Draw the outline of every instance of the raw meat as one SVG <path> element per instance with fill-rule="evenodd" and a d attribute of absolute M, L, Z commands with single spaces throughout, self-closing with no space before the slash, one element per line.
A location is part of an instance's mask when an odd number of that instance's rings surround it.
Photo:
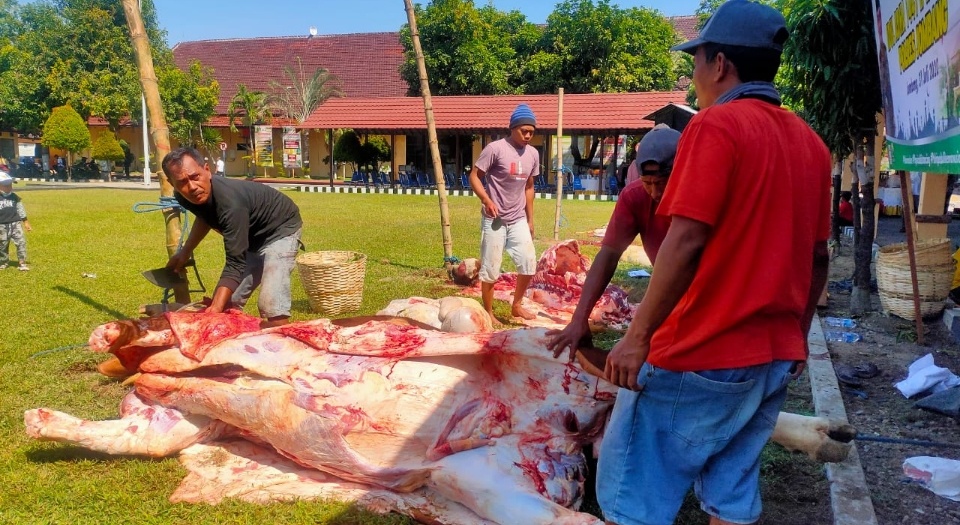
<path fill-rule="evenodd" d="M 546 250 L 538 261 L 537 268 L 523 300 L 524 307 L 536 314 L 536 319 L 523 321 L 524 325 L 554 328 L 561 328 L 569 322 L 578 302 L 590 263 L 579 251 L 579 243 L 575 240 L 568 240 L 557 243 Z M 615 285 L 608 285 L 590 315 L 591 323 L 616 329 L 626 329 L 637 306 L 629 302 L 627 292 Z M 516 273 L 503 273 L 494 285 L 494 298 L 512 303 L 517 277 Z M 466 295 L 480 296 L 480 285 L 477 283 L 463 290 Z"/>
<path fill-rule="evenodd" d="M 85 421 L 45 408 L 25 412 L 26 431 L 33 437 L 73 443 L 106 453 L 160 456 L 178 453 L 191 473 L 174 495 L 176 500 L 213 502 L 237 494 L 254 501 L 279 500 L 310 494 L 344 497 L 378 510 L 395 510 L 432 523 L 600 523 L 595 517 L 574 511 L 582 501 L 586 463 L 580 447 L 599 439 L 616 390 L 573 363 L 554 360 L 545 347 L 544 329 L 523 329 L 492 333 L 447 333 L 377 321 L 344 328 L 322 319 L 252 332 L 242 318 L 232 317 L 234 334 L 211 344 L 186 338 L 206 338 L 184 317 L 168 324 L 180 326 L 171 337 L 153 320 L 149 340 L 165 344 L 149 347 L 143 330 L 117 330 L 115 325 L 95 330 L 99 349 L 107 348 L 135 363 L 141 374 L 123 405 L 120 421 Z M 247 465 L 244 473 L 222 466 L 214 468 L 199 458 L 211 448 L 229 448 L 231 460 Z M 305 478 L 311 488 L 267 489 L 279 472 L 317 472 Z M 191 314 L 197 327 L 211 325 L 205 314 Z M 241 437 L 258 446 L 229 444 L 220 440 Z M 198 480 L 225 477 L 221 488 Z M 248 494 L 238 487 L 260 487 Z"/>

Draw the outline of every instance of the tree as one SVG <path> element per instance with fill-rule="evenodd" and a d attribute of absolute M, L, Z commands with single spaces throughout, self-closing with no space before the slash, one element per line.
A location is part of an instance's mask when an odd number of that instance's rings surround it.
<path fill-rule="evenodd" d="M 271 105 L 269 98 L 266 93 L 258 91 L 249 91 L 245 84 L 237 84 L 237 92 L 231 100 L 228 106 L 228 117 L 231 131 L 237 132 L 235 119 L 240 118 L 242 125 L 248 129 L 248 160 L 247 164 L 248 172 L 253 164 L 250 160 L 254 151 L 254 139 L 253 126 L 272 119 Z"/>
<path fill-rule="evenodd" d="M 171 134 L 181 145 L 200 146 L 206 149 L 211 145 L 205 138 L 213 136 L 201 126 L 213 115 L 219 99 L 220 87 L 209 68 L 204 68 L 195 60 L 186 71 L 173 67 L 161 68 L 158 73 L 159 90 L 162 94 L 163 111 Z M 220 140 L 220 136 L 217 132 L 215 146 Z"/>
<path fill-rule="evenodd" d="M 108 131 L 101 134 L 93 143 L 91 149 L 91 155 L 92 159 L 101 161 L 116 162 L 124 160 L 125 154 L 123 149 L 113 133 Z"/>
<path fill-rule="evenodd" d="M 104 160 L 114 162 L 124 161 L 124 151 L 116 137 L 112 132 L 103 132 L 93 143 L 91 149 L 91 157 L 96 160 Z"/>
<path fill-rule="evenodd" d="M 299 55 L 296 59 L 296 66 L 287 65 L 283 67 L 284 82 L 272 81 L 269 84 L 272 90 L 269 100 L 275 112 L 302 124 L 318 107 L 331 98 L 344 96 L 339 78 L 324 68 L 317 68 L 309 77 L 304 69 Z"/>
<path fill-rule="evenodd" d="M 333 150 L 333 157 L 334 161 L 339 163 L 346 162 L 354 165 L 354 171 L 359 169 L 363 162 L 363 146 L 358 135 L 352 130 L 346 130 L 336 139 Z"/>
<path fill-rule="evenodd" d="M 54 109 L 51 115 L 44 124 L 42 142 L 46 146 L 68 151 L 69 158 L 67 165 L 68 181 L 72 181 L 72 174 L 73 154 L 91 146 L 91 139 L 89 131 L 83 118 L 71 106 L 61 106 Z"/>
<path fill-rule="evenodd" d="M 548 17 L 542 52 L 558 57 L 553 59 L 546 55 L 534 56 L 533 65 L 536 74 L 560 72 L 553 81 L 570 93 L 612 92 L 630 92 L 672 89 L 675 82 L 673 57 L 668 49 L 678 41 L 673 26 L 657 12 L 646 8 L 634 8 L 622 9 L 605 0 L 564 0 L 557 5 L 553 13 Z"/>
<path fill-rule="evenodd" d="M 133 52 L 125 26 L 125 19 L 120 3 L 115 0 L 58 0 L 25 4 L 14 10 L 16 22 L 10 30 L 4 20 L 5 0 L 0 0 L 0 34 L 5 33 L 10 43 L 7 47 L 0 38 L 0 126 L 27 132 L 38 132 L 54 106 L 69 104 L 83 117 L 97 116 L 106 119 L 114 130 L 122 118 L 139 112 L 140 96 L 136 65 L 131 59 Z M 158 50 L 165 50 L 164 35 L 158 28 L 151 0 L 143 0 L 143 12 L 151 45 Z"/>
<path fill-rule="evenodd" d="M 853 314 L 870 311 L 870 291 L 872 250 L 874 231 L 874 150 L 877 115 L 882 109 L 878 63 L 870 4 L 865 1 L 849 2 L 841 0 L 791 0 L 782 6 L 791 35 L 785 46 L 781 74 L 785 101 L 803 115 L 823 139 L 834 156 L 834 218 L 840 191 L 840 162 L 852 153 L 857 152 L 853 188 L 854 206 L 857 210 L 856 195 L 863 194 L 859 204 L 859 214 L 855 214 L 855 266 L 851 307 Z"/>
<path fill-rule="evenodd" d="M 504 15 L 491 6 L 478 10 L 472 0 L 432 0 L 425 8 L 415 4 L 414 10 L 432 95 L 487 95 L 519 93 L 519 66 L 510 36 L 516 32 L 526 36 L 537 29 L 519 13 Z M 408 83 L 410 96 L 421 94 L 420 80 L 409 24 L 401 28 L 401 42 L 405 50 L 405 60 L 401 67 L 401 76 Z"/>
<path fill-rule="evenodd" d="M 285 78 L 283 83 L 275 81 L 269 82 L 273 92 L 270 97 L 270 101 L 276 111 L 288 118 L 292 119 L 299 123 L 304 122 L 313 112 L 330 98 L 344 96 L 339 78 L 324 68 L 318 68 L 308 77 L 299 56 L 296 59 L 296 67 L 288 65 L 283 68 Z M 309 167 L 309 132 L 303 135 L 304 168 Z"/>

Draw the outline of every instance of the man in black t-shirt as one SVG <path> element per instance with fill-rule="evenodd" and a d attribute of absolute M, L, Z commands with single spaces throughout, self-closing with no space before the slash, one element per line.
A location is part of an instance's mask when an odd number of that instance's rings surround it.
<path fill-rule="evenodd" d="M 302 228 L 302 220 L 297 206 L 289 197 L 272 188 L 253 182 L 212 176 L 208 165 L 199 151 L 192 148 L 180 148 L 171 152 L 163 159 L 162 168 L 173 186 L 179 203 L 197 217 L 188 238 L 177 253 L 169 259 L 167 267 L 180 272 L 197 246 L 212 228 L 223 236 L 226 262 L 207 312 L 221 312 L 231 306 L 243 308 L 255 288 L 261 286 L 258 304 L 264 327 L 286 324 L 290 316 L 291 299 L 290 278 L 297 254 Z"/>

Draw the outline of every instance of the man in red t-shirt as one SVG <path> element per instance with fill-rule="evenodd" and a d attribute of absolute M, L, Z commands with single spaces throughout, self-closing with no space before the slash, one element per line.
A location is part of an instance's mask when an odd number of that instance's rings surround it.
<path fill-rule="evenodd" d="M 651 282 L 625 336 L 610 352 L 604 373 L 607 379 L 621 387 L 601 447 L 597 478 L 597 497 L 608 523 L 672 523 L 691 485 L 713 524 L 752 523 L 760 519 L 759 454 L 771 435 L 791 377 L 800 371 L 808 351 L 806 339 L 819 296 L 826 281 L 830 211 L 830 154 L 820 138 L 799 117 L 782 108 L 773 81 L 788 34 L 782 15 L 771 7 L 745 0 L 729 0 L 718 8 L 696 39 L 673 48 L 694 55 L 693 81 L 701 110 L 683 131 L 671 179 L 657 212 L 672 219 L 658 255 Z"/>
<path fill-rule="evenodd" d="M 848 191 L 845 191 L 841 193 L 838 212 L 838 223 L 840 227 L 853 226 L 853 207 L 851 201 L 852 193 Z"/>
<path fill-rule="evenodd" d="M 579 301 L 570 323 L 561 331 L 552 332 L 553 337 L 547 345 L 557 356 L 568 348 L 572 359 L 578 346 L 592 346 L 588 321 L 590 314 L 616 271 L 617 265 L 623 253 L 639 234 L 643 248 L 651 262 L 655 260 L 670 223 L 669 218 L 656 213 L 672 169 L 680 133 L 665 125 L 658 125 L 644 136 L 639 144 L 637 157 L 633 164 L 640 175 L 638 180 L 627 185 L 621 192 L 601 245 L 601 249 L 592 263 L 584 283 Z"/>

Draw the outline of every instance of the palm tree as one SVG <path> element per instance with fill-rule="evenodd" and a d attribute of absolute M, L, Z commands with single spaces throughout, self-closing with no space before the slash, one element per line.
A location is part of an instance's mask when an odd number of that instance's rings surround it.
<path fill-rule="evenodd" d="M 237 84 L 237 92 L 229 103 L 227 112 L 231 131 L 237 132 L 235 120 L 240 117 L 242 125 L 248 128 L 249 133 L 247 145 L 248 153 L 254 151 L 254 139 L 253 126 L 271 120 L 273 116 L 268 95 L 264 92 L 248 90 L 245 84 Z M 247 156 L 248 175 L 251 164 Z"/>
<path fill-rule="evenodd" d="M 303 123 L 315 110 L 330 98 L 341 97 L 345 95 L 341 88 L 340 79 L 324 68 L 318 68 L 308 77 L 304 69 L 301 58 L 297 56 L 296 61 L 296 67 L 288 65 L 283 68 L 285 82 L 270 81 L 269 85 L 273 91 L 270 97 L 270 102 L 274 109 L 287 118 L 294 120 L 299 124 Z M 309 165 L 309 133 L 305 133 L 303 139 L 303 148 L 305 165 Z"/>
<path fill-rule="evenodd" d="M 344 96 L 339 78 L 324 68 L 318 68 L 308 77 L 304 70 L 301 58 L 296 56 L 296 67 L 288 65 L 283 68 L 285 78 L 284 82 L 271 81 L 269 84 L 273 92 L 270 97 L 270 102 L 273 108 L 286 117 L 300 123 L 306 120 L 318 107 L 331 98 Z"/>

